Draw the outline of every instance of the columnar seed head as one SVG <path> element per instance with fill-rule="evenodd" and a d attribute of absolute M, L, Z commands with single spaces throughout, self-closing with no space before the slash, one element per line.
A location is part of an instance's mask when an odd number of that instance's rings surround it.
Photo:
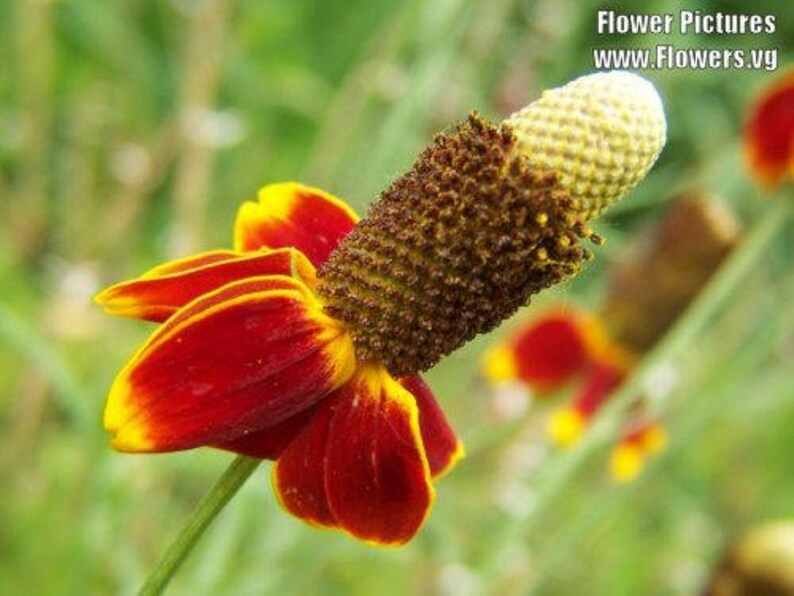
<path fill-rule="evenodd" d="M 555 173 L 528 167 L 525 159 L 515 152 L 515 138 L 509 131 L 472 116 L 451 133 L 437 135 L 410 170 L 385 190 L 366 216 L 342 242 L 319 271 L 326 313 L 345 322 L 354 340 L 358 359 L 380 361 L 394 376 L 406 376 L 426 369 L 479 333 L 487 332 L 528 302 L 531 295 L 576 274 L 591 254 L 579 242 L 593 235 L 579 220 L 576 202 L 559 186 Z"/>
<path fill-rule="evenodd" d="M 624 70 L 582 76 L 562 87 L 545 91 L 540 99 L 512 115 L 505 121 L 518 140 L 518 147 L 533 167 L 555 171 L 562 185 L 581 204 L 582 214 L 586 219 L 596 216 L 622 197 L 644 177 L 657 158 L 666 140 L 666 122 L 661 100 L 654 86 L 645 79 Z"/>
<path fill-rule="evenodd" d="M 409 170 L 384 191 L 367 215 L 339 245 L 319 271 L 320 291 L 328 315 L 343 321 L 351 334 L 359 360 L 377 360 L 398 378 L 424 370 L 478 334 L 487 332 L 528 302 L 532 294 L 574 276 L 591 256 L 581 240 L 598 241 L 586 225 L 587 220 L 623 195 L 646 173 L 661 149 L 665 134 L 664 117 L 659 99 L 650 83 L 626 72 L 588 76 L 544 95 L 541 99 L 497 127 L 473 115 L 454 130 L 437 136 Z"/>

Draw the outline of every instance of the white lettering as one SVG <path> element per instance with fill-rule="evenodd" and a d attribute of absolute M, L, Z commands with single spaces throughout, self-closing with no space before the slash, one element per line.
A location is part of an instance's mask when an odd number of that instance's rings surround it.
<path fill-rule="evenodd" d="M 671 34 L 674 18 L 672 14 L 619 14 L 612 10 L 599 10 L 597 14 L 597 33 L 602 34 Z"/>

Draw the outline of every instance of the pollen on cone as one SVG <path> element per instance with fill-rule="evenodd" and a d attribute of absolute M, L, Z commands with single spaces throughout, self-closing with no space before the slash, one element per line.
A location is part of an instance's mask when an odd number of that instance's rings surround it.
<path fill-rule="evenodd" d="M 587 219 L 596 216 L 623 196 L 643 178 L 656 160 L 666 141 L 666 122 L 662 102 L 654 86 L 643 77 L 624 71 L 613 71 L 583 76 L 561 87 L 545 91 L 541 98 L 512 115 L 505 121 L 517 138 L 520 151 L 526 156 L 532 166 L 556 172 L 563 187 L 581 202 L 581 214 Z"/>
<path fill-rule="evenodd" d="M 394 377 L 408 376 L 428 369 L 440 359 L 479 334 L 490 331 L 540 291 L 575 276 L 592 255 L 580 242 L 587 239 L 598 245 L 601 241 L 586 224 L 588 219 L 597 214 L 639 182 L 657 158 L 666 137 L 662 103 L 651 84 L 625 71 L 587 76 L 551 92 L 497 127 L 473 114 L 452 132 L 437 135 L 408 172 L 396 179 L 320 268 L 318 290 L 328 315 L 343 322 L 353 338 L 358 359 L 380 361 Z"/>

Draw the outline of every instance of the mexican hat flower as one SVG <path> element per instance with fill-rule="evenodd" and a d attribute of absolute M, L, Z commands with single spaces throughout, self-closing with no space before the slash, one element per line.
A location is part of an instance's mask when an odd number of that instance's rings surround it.
<path fill-rule="evenodd" d="M 576 308 L 551 309 L 534 317 L 530 323 L 522 326 L 507 340 L 489 348 L 483 356 L 483 370 L 485 377 L 494 383 L 517 381 L 531 389 L 535 396 L 542 397 L 557 390 L 570 379 L 583 370 L 604 342 L 604 332 L 597 320 Z"/>
<path fill-rule="evenodd" d="M 698 293 L 738 241 L 741 231 L 738 221 L 724 204 L 692 193 L 674 201 L 664 218 L 652 233 L 642 230 L 643 239 L 651 238 L 644 251 L 627 259 L 612 268 L 611 282 L 602 305 L 596 312 L 590 313 L 567 304 L 557 308 L 551 308 L 523 323 L 503 341 L 486 351 L 483 360 L 483 374 L 494 384 L 517 381 L 529 388 L 534 396 L 541 397 L 573 384 L 573 398 L 552 413 L 548 423 L 548 432 L 554 443 L 567 448 L 577 442 L 603 404 L 609 400 L 630 373 L 636 361 L 655 345 Z M 649 420 L 635 406 L 625 431 L 612 452 L 609 469 L 613 479 L 626 482 L 638 476 L 647 457 L 659 453 L 666 443 L 666 431 L 659 421 Z"/>
<path fill-rule="evenodd" d="M 574 396 L 566 403 L 555 410 L 548 419 L 547 430 L 552 441 L 562 447 L 570 447 L 578 441 L 602 406 L 609 400 L 630 372 L 636 357 L 609 337 L 597 317 L 566 305 L 562 309 L 552 309 L 524 324 L 504 343 L 486 352 L 483 363 L 485 376 L 493 382 L 518 382 L 525 386 L 537 397 L 543 397 L 574 383 Z M 666 431 L 658 421 L 645 420 L 643 416 L 634 416 L 612 451 L 609 467 L 610 476 L 617 481 L 624 482 L 632 480 L 639 475 L 647 458 L 662 451 L 666 443 Z"/>
<path fill-rule="evenodd" d="M 794 179 L 794 72 L 789 72 L 786 76 L 766 88 L 751 108 L 745 126 L 744 137 L 745 161 L 756 180 L 765 187 L 773 188 L 787 178 Z"/>
<path fill-rule="evenodd" d="M 132 452 L 161 452 L 211 446 L 274 461 L 272 483 L 282 507 L 311 524 L 340 530 L 372 544 L 401 544 L 416 534 L 435 500 L 433 482 L 462 456 L 462 446 L 420 374 L 474 336 L 492 329 L 542 289 L 576 274 L 590 255 L 580 241 L 596 238 L 586 225 L 589 217 L 620 197 L 648 171 L 664 144 L 665 126 L 662 105 L 652 85 L 633 74 L 616 72 L 587 76 L 544 94 L 540 100 L 497 126 L 473 116 L 449 133 L 437 135 L 407 173 L 395 180 L 361 221 L 344 202 L 322 191 L 295 183 L 264 186 L 256 200 L 242 204 L 234 228 L 234 249 L 210 251 L 156 267 L 137 278 L 110 287 L 96 298 L 109 313 L 146 319 L 161 324 L 118 374 L 110 390 L 104 421 L 115 449 Z"/>
<path fill-rule="evenodd" d="M 528 389 L 533 397 L 544 398 L 574 384 L 575 395 L 567 404 L 554 412 L 549 420 L 548 431 L 553 441 L 560 446 L 569 446 L 578 441 L 589 422 L 629 372 L 634 356 L 610 338 L 600 319 L 595 315 L 566 304 L 558 308 L 550 308 L 520 325 L 507 339 L 486 351 L 483 358 L 483 374 L 494 384 L 516 381 Z"/>

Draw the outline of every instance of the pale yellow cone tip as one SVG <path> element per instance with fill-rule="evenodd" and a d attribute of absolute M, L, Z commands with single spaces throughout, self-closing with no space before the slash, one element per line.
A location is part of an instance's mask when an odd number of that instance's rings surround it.
<path fill-rule="evenodd" d="M 627 193 L 645 176 L 656 160 L 666 142 L 666 121 L 662 101 L 653 84 L 638 75 L 624 71 L 610 71 L 583 76 L 561 87 L 545 91 L 541 98 L 509 117 L 505 122 L 517 137 L 520 150 L 536 168 L 555 170 L 566 190 L 581 203 L 581 214 L 587 219 L 596 216 Z"/>

